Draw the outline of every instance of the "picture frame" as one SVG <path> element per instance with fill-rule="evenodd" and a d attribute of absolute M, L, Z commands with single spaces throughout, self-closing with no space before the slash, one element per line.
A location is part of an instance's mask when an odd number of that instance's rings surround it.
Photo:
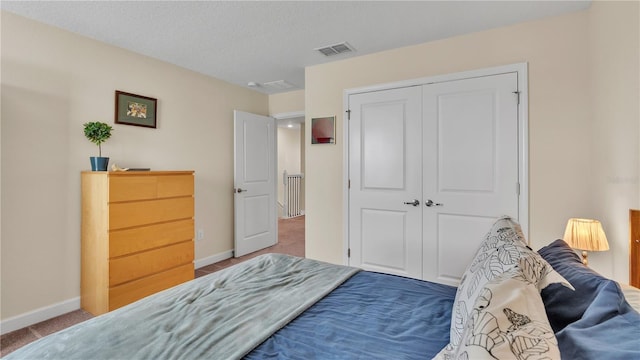
<path fill-rule="evenodd" d="M 335 133 L 335 123 L 336 117 L 333 116 L 329 117 L 311 118 L 311 132 L 312 144 L 336 144 Z"/>
<path fill-rule="evenodd" d="M 120 124 L 129 125 L 152 128 L 157 128 L 157 99 L 117 90 L 115 92 L 115 123 Z"/>

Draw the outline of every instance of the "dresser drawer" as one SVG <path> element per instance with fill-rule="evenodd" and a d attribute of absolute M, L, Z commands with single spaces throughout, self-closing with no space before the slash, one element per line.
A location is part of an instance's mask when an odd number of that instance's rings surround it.
<path fill-rule="evenodd" d="M 194 277 L 194 268 L 192 263 L 190 263 L 156 274 L 140 279 L 121 285 L 113 287 L 109 289 L 109 311 L 116 309 L 147 296 L 193 279 Z"/>
<path fill-rule="evenodd" d="M 157 176 L 111 176 L 109 179 L 109 202 L 132 201 L 138 200 L 157 199 Z"/>
<path fill-rule="evenodd" d="M 110 230 L 114 230 L 119 229 L 165 222 L 181 219 L 185 219 L 194 217 L 194 197 L 184 197 L 182 198 L 175 198 L 121 203 L 109 204 Z"/>
<path fill-rule="evenodd" d="M 194 175 L 168 175 L 166 176 L 161 176 L 157 177 L 157 198 L 163 198 L 185 196 L 191 196 L 194 192 Z"/>
<path fill-rule="evenodd" d="M 127 282 L 161 272 L 185 264 L 192 263 L 194 258 L 194 245 L 192 240 L 185 242 L 127 256 L 111 259 L 109 261 L 109 286 L 112 287 Z"/>
<path fill-rule="evenodd" d="M 109 179 L 109 202 L 133 201 L 184 196 L 188 196 L 194 194 L 194 176 L 191 174 L 181 174 L 177 175 L 163 175 L 153 176 L 143 175 L 111 176 Z"/>
<path fill-rule="evenodd" d="M 121 230 L 117 230 L 110 232 L 109 239 L 109 257 L 112 258 L 160 247 L 189 240 L 193 240 L 194 234 L 194 219 L 181 220 Z"/>

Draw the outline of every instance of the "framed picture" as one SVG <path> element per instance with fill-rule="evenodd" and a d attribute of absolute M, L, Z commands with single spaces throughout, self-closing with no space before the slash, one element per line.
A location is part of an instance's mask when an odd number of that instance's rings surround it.
<path fill-rule="evenodd" d="M 311 121 L 312 144 L 335 144 L 335 121 L 336 117 L 334 116 L 332 117 L 312 118 Z"/>
<path fill-rule="evenodd" d="M 116 90 L 115 95 L 115 123 L 145 127 L 156 128 L 157 122 L 157 99 Z"/>

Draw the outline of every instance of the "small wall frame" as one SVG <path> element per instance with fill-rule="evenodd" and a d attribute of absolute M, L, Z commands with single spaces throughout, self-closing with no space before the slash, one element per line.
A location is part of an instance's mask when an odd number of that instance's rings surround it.
<path fill-rule="evenodd" d="M 115 93 L 115 123 L 129 125 L 153 128 L 157 128 L 157 99 L 116 90 Z"/>
<path fill-rule="evenodd" d="M 335 133 L 335 124 L 336 116 L 330 117 L 311 118 L 311 133 L 312 137 L 311 142 L 313 144 L 336 144 Z"/>

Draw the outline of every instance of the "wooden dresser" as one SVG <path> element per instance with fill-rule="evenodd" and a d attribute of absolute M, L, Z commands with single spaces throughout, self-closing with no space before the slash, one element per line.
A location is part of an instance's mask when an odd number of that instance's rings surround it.
<path fill-rule="evenodd" d="M 194 171 L 96 172 L 86 171 L 81 173 L 82 193 L 81 267 L 81 307 L 96 316 L 118 308 L 149 295 L 194 278 Z"/>

